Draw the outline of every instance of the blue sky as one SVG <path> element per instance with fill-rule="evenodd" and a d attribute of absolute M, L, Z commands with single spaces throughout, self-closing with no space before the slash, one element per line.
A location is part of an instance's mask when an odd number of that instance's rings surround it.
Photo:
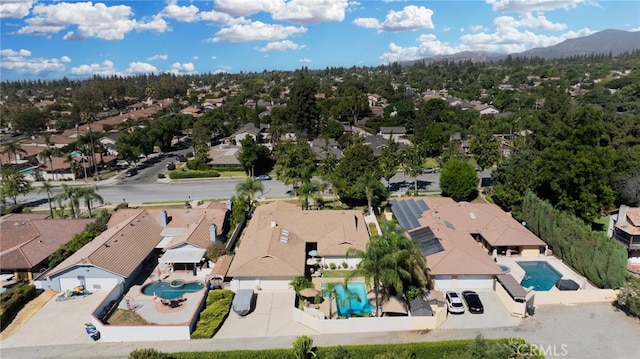
<path fill-rule="evenodd" d="M 640 1 L 546 0 L 442 0 L 438 1 L 368 0 L 267 0 L 161 1 L 145 0 L 129 1 L 113 0 L 98 2 L 23 0 L 0 0 L 0 75 L 2 80 L 33 79 L 86 78 L 95 74 L 104 76 L 152 73 L 196 74 L 210 72 L 248 72 L 268 70 L 293 70 L 306 66 L 312 69 L 331 67 L 374 66 L 391 62 L 417 59 L 469 50 L 481 50 L 500 53 L 512 53 L 556 44 L 566 39 L 584 36 L 606 29 L 640 31 Z"/>

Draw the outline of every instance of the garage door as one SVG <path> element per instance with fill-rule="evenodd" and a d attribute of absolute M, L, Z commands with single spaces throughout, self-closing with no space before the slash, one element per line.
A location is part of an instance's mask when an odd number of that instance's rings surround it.
<path fill-rule="evenodd" d="M 109 291 L 115 287 L 118 283 L 118 280 L 115 278 L 85 278 L 86 285 L 86 289 L 90 291 Z"/>
<path fill-rule="evenodd" d="M 493 281 L 492 276 L 480 275 L 460 275 L 457 279 L 457 289 L 489 289 L 493 288 Z"/>
<path fill-rule="evenodd" d="M 450 275 L 436 275 L 434 278 L 437 286 L 442 290 L 445 290 L 452 289 L 452 276 Z"/>

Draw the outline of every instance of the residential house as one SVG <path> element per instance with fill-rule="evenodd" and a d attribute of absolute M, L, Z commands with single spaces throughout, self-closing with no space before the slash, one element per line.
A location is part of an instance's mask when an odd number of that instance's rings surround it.
<path fill-rule="evenodd" d="M 180 209 L 120 209 L 111 216 L 107 230 L 48 272 L 44 273 L 38 284 L 41 288 L 50 288 L 57 291 L 65 291 L 81 285 L 91 291 L 109 291 L 119 285 L 122 292 L 130 287 L 146 267 L 155 266 L 160 258 L 164 262 L 173 263 L 176 270 L 197 271 L 202 264 L 207 245 L 223 238 L 227 229 L 228 209 L 224 204 L 214 203 L 207 203 L 198 208 Z"/>
<path fill-rule="evenodd" d="M 309 142 L 311 149 L 315 156 L 315 161 L 320 162 L 327 158 L 329 154 L 333 155 L 338 160 L 342 158 L 343 156 L 342 150 L 341 150 L 339 145 L 335 139 L 330 139 L 326 141 L 319 138 Z"/>
<path fill-rule="evenodd" d="M 73 235 L 83 231 L 87 224 L 92 223 L 95 219 L 50 219 L 48 214 L 39 214 L 22 213 L 18 214 L 8 214 L 0 217 L 0 229 L 2 239 L 0 243 L 0 272 L 4 274 L 12 274 L 17 278 L 23 276 L 30 281 L 48 267 L 48 258 L 56 250 L 70 241 Z"/>
<path fill-rule="evenodd" d="M 370 237 L 369 231 L 361 211 L 351 210 L 336 210 L 314 211 L 302 210 L 299 206 L 283 201 L 274 201 L 257 207 L 244 233 L 228 272 L 227 276 L 232 277 L 231 286 L 232 290 L 257 288 L 268 289 L 289 289 L 289 283 L 294 277 L 311 275 L 313 264 L 317 263 L 321 266 L 333 264 L 340 266 L 343 262 L 352 267 L 359 262 L 359 258 L 347 258 L 346 253 L 349 248 L 365 250 Z"/>
<path fill-rule="evenodd" d="M 117 132 L 112 132 L 101 138 L 97 141 L 101 144 L 106 148 L 109 154 L 116 156 L 118 155 L 118 153 L 115 147 L 115 145 L 117 141 L 120 137 L 124 136 L 126 134 L 123 132 L 119 131 Z"/>
<path fill-rule="evenodd" d="M 400 142 L 406 139 L 407 129 L 403 126 L 397 126 L 393 127 L 380 127 L 379 135 L 388 140 L 392 138 L 396 142 Z"/>
<path fill-rule="evenodd" d="M 242 148 L 239 146 L 228 144 L 220 144 L 210 148 L 209 156 L 210 160 L 208 164 L 215 168 L 216 167 L 243 167 L 238 158 Z"/>
<path fill-rule="evenodd" d="M 229 138 L 229 142 L 235 143 L 236 145 L 240 145 L 241 141 L 247 136 L 252 137 L 256 142 L 261 143 L 263 139 L 264 134 L 267 128 L 266 124 L 259 127 L 257 127 L 252 123 L 246 123 L 242 127 L 232 134 Z"/>
<path fill-rule="evenodd" d="M 640 207 L 631 207 L 623 205 L 610 216 L 609 231 L 609 237 L 614 238 L 624 245 L 629 252 L 629 257 L 640 257 Z M 638 262 L 640 265 L 640 260 Z"/>
<path fill-rule="evenodd" d="M 480 116 L 491 115 L 499 113 L 499 110 L 490 105 L 483 104 L 479 104 L 474 107 L 474 110 L 478 111 L 480 114 Z"/>
<path fill-rule="evenodd" d="M 522 256 L 531 257 L 546 253 L 546 244 L 496 205 L 485 203 L 456 202 L 449 198 L 430 197 L 395 199 L 390 202 L 392 211 L 400 226 L 407 231 L 408 237 L 419 243 L 419 247 L 426 258 L 429 270 L 439 288 L 443 290 L 454 289 L 492 289 L 497 276 L 503 274 L 501 268 L 495 263 L 494 258 L 499 255 L 510 255 L 517 254 Z"/>

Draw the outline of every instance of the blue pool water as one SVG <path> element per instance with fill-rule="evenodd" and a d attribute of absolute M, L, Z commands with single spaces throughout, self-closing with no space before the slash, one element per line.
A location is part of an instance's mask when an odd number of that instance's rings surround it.
<path fill-rule="evenodd" d="M 556 282 L 563 276 L 549 264 L 544 261 L 521 261 L 516 263 L 525 270 L 525 276 L 521 282 L 521 284 L 524 288 L 533 287 L 537 291 L 548 291 L 555 286 Z"/>
<path fill-rule="evenodd" d="M 20 171 L 21 174 L 26 175 L 30 175 L 34 173 L 35 169 L 34 167 L 26 169 Z"/>
<path fill-rule="evenodd" d="M 348 293 L 343 284 L 336 285 L 335 290 L 337 296 L 335 300 L 339 316 L 346 317 L 353 315 L 372 314 L 373 308 L 368 300 L 366 288 L 364 283 L 347 283 Z M 325 284 L 323 284 L 323 297 L 329 297 L 330 295 L 326 290 Z"/>
<path fill-rule="evenodd" d="M 142 293 L 148 295 L 156 295 L 159 297 L 166 299 L 173 299 L 180 298 L 184 293 L 195 292 L 204 289 L 204 284 L 201 282 L 172 282 L 158 281 L 160 282 L 155 282 L 145 285 L 142 289 Z"/>

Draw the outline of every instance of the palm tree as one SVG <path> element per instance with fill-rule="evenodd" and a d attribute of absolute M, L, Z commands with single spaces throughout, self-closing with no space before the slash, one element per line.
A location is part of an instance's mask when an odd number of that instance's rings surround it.
<path fill-rule="evenodd" d="M 89 214 L 89 218 L 92 218 L 92 209 L 91 205 L 94 200 L 98 201 L 100 204 L 104 203 L 103 198 L 96 192 L 98 187 L 94 186 L 86 186 L 84 187 L 80 187 L 76 188 L 76 197 L 83 199 L 87 207 Z"/>
<path fill-rule="evenodd" d="M 376 192 L 384 192 L 385 188 L 380 181 L 374 174 L 370 172 L 365 172 L 363 176 L 359 178 L 359 185 L 363 187 L 367 200 L 369 215 L 373 215 L 373 202 L 374 196 Z"/>
<path fill-rule="evenodd" d="M 38 154 L 39 159 L 43 162 L 49 161 L 50 167 L 54 177 L 53 177 L 55 181 L 55 171 L 53 165 L 52 156 L 53 158 L 53 150 L 47 148 L 43 150 Z"/>
<path fill-rule="evenodd" d="M 62 201 L 67 200 L 69 204 L 73 218 L 76 218 L 76 210 L 77 206 L 76 205 L 78 202 L 76 194 L 76 188 L 66 184 L 62 184 L 62 189 L 63 191 L 54 197 L 59 204 L 62 204 Z"/>
<path fill-rule="evenodd" d="M 249 203 L 249 210 L 251 211 L 255 203 L 255 195 L 257 192 L 264 193 L 264 186 L 262 182 L 258 180 L 251 177 L 247 177 L 244 182 L 238 183 L 235 188 L 237 196 L 243 197 L 247 199 Z"/>
<path fill-rule="evenodd" d="M 11 155 L 13 155 L 15 164 L 16 164 L 17 166 L 18 162 L 17 154 L 20 153 L 26 155 L 27 151 L 23 149 L 17 141 L 13 141 L 5 144 L 2 153 L 8 155 L 10 160 Z"/>
<path fill-rule="evenodd" d="M 40 192 L 46 192 L 50 211 L 50 216 L 53 220 L 54 214 L 52 204 L 52 191 L 54 187 L 53 186 L 50 181 L 44 181 L 42 182 L 42 186 L 39 191 Z"/>

